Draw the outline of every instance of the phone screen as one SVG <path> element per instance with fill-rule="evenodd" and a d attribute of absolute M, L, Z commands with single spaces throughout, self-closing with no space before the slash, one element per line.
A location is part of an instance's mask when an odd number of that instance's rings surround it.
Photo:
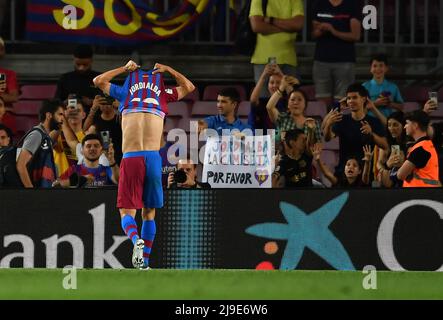
<path fill-rule="evenodd" d="M 398 145 L 392 145 L 391 148 L 391 153 L 395 154 L 399 154 L 400 152 L 400 146 Z"/>
<path fill-rule="evenodd" d="M 77 99 L 68 99 L 68 108 L 77 108 Z"/>
<path fill-rule="evenodd" d="M 103 147 L 106 151 L 109 147 L 110 142 L 109 131 L 101 131 L 100 134 L 102 138 L 103 143 Z"/>

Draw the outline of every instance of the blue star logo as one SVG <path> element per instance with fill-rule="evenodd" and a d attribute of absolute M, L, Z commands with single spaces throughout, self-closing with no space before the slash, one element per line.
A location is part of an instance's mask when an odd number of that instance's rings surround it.
<path fill-rule="evenodd" d="M 348 199 L 350 193 L 346 192 L 325 204 L 320 208 L 308 215 L 297 207 L 289 203 L 283 202 L 280 203 L 280 208 L 288 224 L 276 223 L 266 223 L 254 225 L 246 229 L 246 233 L 252 235 L 269 239 L 282 240 L 287 240 L 287 243 L 280 266 L 280 270 L 292 270 L 296 268 L 302 256 L 305 247 L 310 249 L 322 258 L 337 270 L 356 270 L 350 258 L 342 244 L 330 230 L 329 226 L 339 214 L 342 208 Z"/>

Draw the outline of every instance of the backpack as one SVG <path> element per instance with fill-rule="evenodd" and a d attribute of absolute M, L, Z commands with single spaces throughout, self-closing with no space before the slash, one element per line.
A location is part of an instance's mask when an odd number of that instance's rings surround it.
<path fill-rule="evenodd" d="M 5 147 L 0 148 L 0 187 L 22 187 L 23 185 L 17 170 L 16 167 L 17 150 L 22 143 L 29 134 L 34 131 L 39 131 L 43 136 L 48 135 L 38 127 L 34 127 L 25 134 L 15 146 L 11 146 Z"/>
<path fill-rule="evenodd" d="M 242 8 L 238 17 L 239 24 L 234 42 L 234 45 L 236 48 L 237 53 L 250 56 L 254 53 L 255 48 L 256 44 L 257 34 L 253 31 L 250 23 L 249 16 L 251 5 L 252 0 L 248 0 L 245 4 L 243 8 Z M 268 0 L 262 0 L 263 16 L 266 16 L 266 12 Z"/>

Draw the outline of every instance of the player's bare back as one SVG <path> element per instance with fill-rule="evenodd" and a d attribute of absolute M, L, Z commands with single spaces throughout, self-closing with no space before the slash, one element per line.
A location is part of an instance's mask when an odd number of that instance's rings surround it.
<path fill-rule="evenodd" d="M 155 114 L 143 112 L 139 112 L 137 113 L 130 113 L 122 115 L 122 128 L 123 134 L 122 149 L 123 153 L 138 151 L 160 150 L 160 142 L 163 131 L 163 119 Z"/>

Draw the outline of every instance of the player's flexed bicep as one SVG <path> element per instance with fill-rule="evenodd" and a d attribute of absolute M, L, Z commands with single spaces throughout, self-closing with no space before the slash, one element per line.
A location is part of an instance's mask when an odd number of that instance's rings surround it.
<path fill-rule="evenodd" d="M 132 72 L 138 69 L 140 66 L 135 63 L 134 61 L 130 60 L 130 61 L 126 63 L 126 65 L 106 72 L 102 74 L 101 74 L 93 79 L 94 85 L 99 88 L 103 92 L 109 95 L 111 95 L 111 89 L 112 85 L 110 81 L 115 77 L 123 73 L 128 72 Z M 120 100 L 115 96 L 113 96 L 115 99 Z"/>
<path fill-rule="evenodd" d="M 175 79 L 178 85 L 175 89 L 177 93 L 177 96 L 176 100 L 169 100 L 169 98 L 168 97 L 168 102 L 170 102 L 180 100 L 183 98 L 188 94 L 195 90 L 195 87 L 192 82 L 183 75 L 175 70 L 169 66 L 164 65 L 157 63 L 156 63 L 154 67 L 154 69 L 153 74 L 167 72 L 171 74 Z"/>

